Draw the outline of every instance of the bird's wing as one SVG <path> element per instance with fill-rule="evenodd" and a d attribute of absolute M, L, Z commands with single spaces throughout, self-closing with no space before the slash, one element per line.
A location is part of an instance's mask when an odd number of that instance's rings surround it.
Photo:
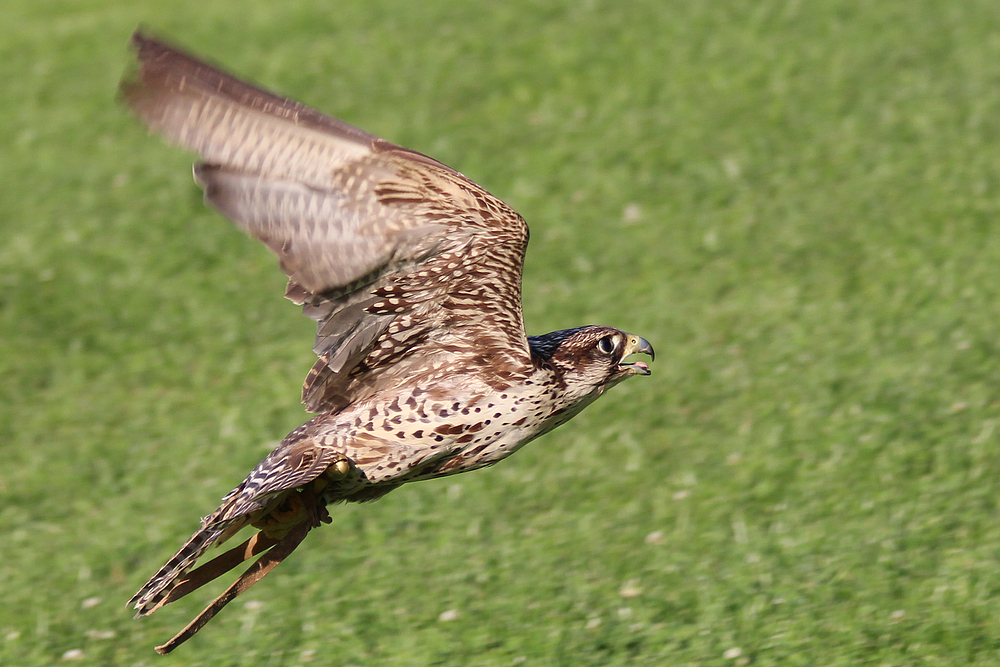
<path fill-rule="evenodd" d="M 478 360 L 501 381 L 531 366 L 521 313 L 520 280 L 528 228 L 518 214 L 463 175 L 430 158 L 388 142 L 299 103 L 250 85 L 139 31 L 132 37 L 140 65 L 137 73 L 121 83 L 123 100 L 151 130 L 202 156 L 194 172 L 208 202 L 274 251 L 290 281 L 286 297 L 301 305 L 318 326 L 315 351 L 319 358 L 304 385 L 303 400 L 311 411 L 333 410 L 373 392 L 400 359 L 416 354 L 445 351 Z"/>

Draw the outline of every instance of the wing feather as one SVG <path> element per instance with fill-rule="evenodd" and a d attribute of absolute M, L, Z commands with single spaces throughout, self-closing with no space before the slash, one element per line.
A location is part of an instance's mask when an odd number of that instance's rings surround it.
<path fill-rule="evenodd" d="M 301 104 L 246 83 L 165 43 L 136 32 L 131 39 L 141 67 L 137 77 L 123 81 L 121 87 L 122 96 L 135 113 L 153 130 L 176 143 L 198 152 L 206 161 L 229 165 L 245 170 L 293 177 L 316 183 L 323 182 L 330 169 L 373 152 L 373 145 L 380 141 L 377 137 Z"/>
<path fill-rule="evenodd" d="M 531 363 L 521 315 L 520 280 L 528 228 L 515 212 L 464 176 L 427 156 L 402 148 L 302 104 L 251 85 L 166 44 L 137 32 L 132 38 L 140 66 L 135 76 L 122 82 L 122 98 L 150 129 L 202 156 L 194 172 L 208 202 L 275 253 L 290 281 L 286 295 L 318 323 L 315 351 L 320 358 L 306 380 L 302 397 L 311 411 L 332 410 L 377 391 L 381 377 L 405 356 L 443 350 L 469 358 L 503 360 L 496 369 L 499 378 L 529 370 Z"/>

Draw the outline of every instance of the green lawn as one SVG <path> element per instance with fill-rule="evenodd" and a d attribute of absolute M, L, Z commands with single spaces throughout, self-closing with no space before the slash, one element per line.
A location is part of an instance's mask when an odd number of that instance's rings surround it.
<path fill-rule="evenodd" d="M 1000 659 L 1000 521 L 996 518 L 1000 452 L 1000 4 L 992 0 L 628 2 L 407 0 L 117 3 L 106 0 L 6 1 L 0 66 L 0 665 L 225 665 L 454 666 L 507 665 L 996 665 Z M 239 73 L 456 167 L 514 206 L 533 226 L 524 284 L 526 321 L 532 334 L 587 323 L 609 324 L 646 336 L 658 349 L 652 375 L 621 386 L 569 424 L 489 471 L 405 487 L 372 505 L 334 508 L 334 523 L 314 532 L 296 554 L 168 659 L 152 653 L 218 591 L 204 591 L 136 623 L 122 605 L 275 442 L 306 419 L 297 392 L 311 362 L 312 324 L 280 297 L 285 282 L 271 254 L 203 206 L 190 174 L 191 157 L 152 138 L 113 101 L 130 33 L 141 22 Z"/>

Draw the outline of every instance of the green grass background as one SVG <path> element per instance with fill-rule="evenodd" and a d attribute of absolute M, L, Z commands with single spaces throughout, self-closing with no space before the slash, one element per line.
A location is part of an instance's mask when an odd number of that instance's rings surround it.
<path fill-rule="evenodd" d="M 1000 348 L 1000 5 L 993 0 L 622 2 L 595 0 L 480 2 L 452 0 L 113 2 L 106 0 L 6 2 L 0 39 L 0 665 L 168 665 L 994 665 L 1000 661 L 1000 526 L 997 519 Z M 312 324 L 280 297 L 284 282 L 271 255 L 203 206 L 190 175 L 191 157 L 152 138 L 113 101 L 131 30 L 141 22 L 257 81 L 456 167 L 514 206 L 533 226 L 524 284 L 526 322 L 533 333 L 586 323 L 611 324 L 647 337 L 658 351 L 653 377 L 631 380 L 559 430 L 489 471 L 405 487 L 373 505 L 335 508 L 333 525 L 316 530 L 292 558 L 167 659 L 152 653 L 218 591 L 204 591 L 136 623 L 121 605 L 273 444 L 305 419 L 297 394 L 311 358 Z"/>

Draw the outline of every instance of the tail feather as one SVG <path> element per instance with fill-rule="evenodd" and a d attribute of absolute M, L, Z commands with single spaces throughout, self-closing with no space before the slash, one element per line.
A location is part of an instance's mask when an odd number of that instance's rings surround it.
<path fill-rule="evenodd" d="M 189 539 L 129 601 L 126 606 L 133 606 L 137 611 L 136 618 L 146 616 L 156 609 L 160 601 L 167 596 L 176 583 L 188 572 L 195 563 L 226 529 L 226 524 L 217 524 L 209 527 L 202 527 Z"/>

